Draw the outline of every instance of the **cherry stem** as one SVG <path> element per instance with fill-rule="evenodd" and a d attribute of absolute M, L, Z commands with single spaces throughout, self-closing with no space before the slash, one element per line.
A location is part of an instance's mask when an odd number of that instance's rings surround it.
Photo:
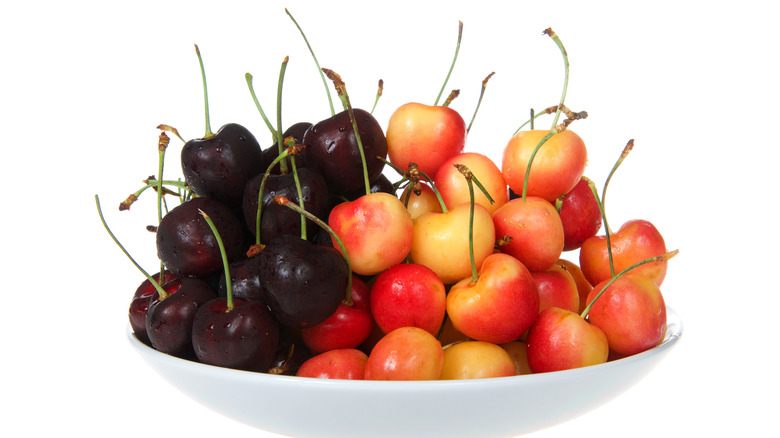
<path fill-rule="evenodd" d="M 472 279 L 469 285 L 473 285 L 477 283 L 479 278 L 474 253 L 474 239 L 473 237 L 474 233 L 473 228 L 474 224 L 475 200 L 475 196 L 473 180 L 474 177 L 470 170 L 464 165 L 458 164 L 453 165 L 463 174 L 467 181 L 469 189 L 470 199 L 469 233 L 469 245 L 470 261 L 472 273 Z"/>
<path fill-rule="evenodd" d="M 289 57 L 285 56 L 280 69 L 277 92 L 277 121 L 276 140 L 278 147 L 278 153 L 281 154 L 284 149 L 283 141 L 282 116 L 282 93 L 284 78 Z M 286 161 L 281 161 L 280 170 L 282 174 L 286 174 L 288 170 Z"/>
<path fill-rule="evenodd" d="M 378 102 L 383 93 L 383 80 L 379 79 L 378 83 L 378 87 L 375 100 L 372 109 L 370 113 L 373 114 L 373 113 L 376 108 Z"/>
<path fill-rule="evenodd" d="M 612 251 L 611 244 L 611 232 L 610 232 L 602 200 L 600 198 L 596 188 L 595 183 L 591 180 L 583 176 L 590 189 L 593 194 L 596 201 L 605 227 L 606 233 L 605 233 L 608 256 L 609 263 L 611 276 L 615 276 L 615 271 Z"/>
<path fill-rule="evenodd" d="M 205 133 L 202 139 L 207 139 L 213 137 L 214 135 L 211 129 L 210 121 L 210 117 L 208 95 L 206 78 L 204 65 L 203 64 L 202 57 L 197 44 L 195 44 L 195 49 L 198 59 L 200 67 L 203 85 L 204 98 L 205 118 Z"/>
<path fill-rule="evenodd" d="M 445 203 L 440 193 L 436 187 L 432 178 L 422 171 L 418 171 L 421 176 L 428 182 L 436 197 L 439 203 L 443 213 L 447 213 L 448 211 Z"/>
<path fill-rule="evenodd" d="M 246 73 L 245 78 L 252 98 L 259 112 L 267 127 L 271 133 L 272 138 L 276 140 L 278 136 L 277 131 L 272 125 L 261 106 L 254 90 L 253 85 L 253 77 L 250 73 Z"/>
<path fill-rule="evenodd" d="M 457 90 L 452 90 L 445 101 L 442 105 L 442 106 L 447 107 L 452 103 L 452 101 L 460 95 L 460 90 L 456 89 Z"/>
<path fill-rule="evenodd" d="M 455 53 L 450 67 L 443 84 L 437 97 L 434 103 L 434 106 L 437 106 L 445 89 L 455 65 L 458 55 L 460 48 L 462 38 L 463 28 L 463 22 L 459 20 L 459 26 L 458 35 Z"/>
<path fill-rule="evenodd" d="M 557 133 L 555 130 L 551 130 L 541 139 L 533 151 L 529 159 L 526 170 L 523 186 L 521 198 L 524 203 L 527 197 L 527 192 L 528 182 L 530 178 L 531 169 L 533 161 L 538 151 L 542 146 L 545 143 L 554 135 Z"/>
<path fill-rule="evenodd" d="M 256 214 L 256 245 L 262 245 L 261 240 L 261 228 L 262 204 L 262 196 L 266 182 L 273 169 L 278 163 L 283 162 L 287 156 L 297 153 L 298 148 L 287 148 L 271 162 L 263 176 L 258 194 L 258 206 Z M 302 149 L 302 145 L 298 145 Z"/>
<path fill-rule="evenodd" d="M 474 113 L 470 122 L 467 128 L 466 132 L 469 133 L 481 104 L 486 88 L 487 83 L 491 77 L 496 73 L 492 71 L 482 82 L 481 90 L 477 104 Z"/>
<path fill-rule="evenodd" d="M 534 130 L 534 123 L 535 117 L 534 110 L 532 107 L 530 110 L 530 119 L 529 117 L 530 125 L 530 129 L 533 130 Z"/>
<path fill-rule="evenodd" d="M 295 161 L 295 154 L 291 154 L 290 158 L 293 176 L 299 201 L 299 205 L 301 209 L 305 208 L 303 193 Z M 301 214 L 301 240 L 307 240 L 307 224 L 305 215 Z M 295 141 L 293 137 L 289 137 L 285 139 L 285 143 L 288 149 L 295 146 Z"/>
<path fill-rule="evenodd" d="M 150 188 L 152 188 L 158 191 L 158 182 L 155 178 L 151 178 L 144 181 L 146 185 L 137 191 L 127 197 L 124 201 L 120 203 L 119 210 L 122 211 L 129 210 L 130 206 L 137 200 L 143 192 Z M 168 185 L 174 186 L 180 189 L 186 190 L 188 187 L 185 182 L 179 180 L 175 181 L 171 180 L 166 181 L 162 181 L 163 186 Z M 164 194 L 181 197 L 181 193 L 174 192 L 164 186 L 162 190 Z"/>
<path fill-rule="evenodd" d="M 275 196 L 273 200 L 278 204 L 286 206 L 303 215 L 304 215 L 330 234 L 333 240 L 337 243 L 346 262 L 348 270 L 348 278 L 346 295 L 343 303 L 348 306 L 352 306 L 353 302 L 351 297 L 352 283 L 352 270 L 350 260 L 346 248 L 341 239 L 332 228 L 316 216 L 295 204 L 285 197 L 283 196 Z"/>
<path fill-rule="evenodd" d="M 157 129 L 168 132 L 171 132 L 179 138 L 182 142 L 186 143 L 186 142 L 179 133 L 177 129 L 176 128 L 169 125 L 163 124 L 157 125 Z"/>
<path fill-rule="evenodd" d="M 560 106 L 563 106 L 567 92 L 569 77 L 569 61 L 567 52 L 558 36 L 551 28 L 547 28 L 543 33 L 551 37 L 560 50 L 563 57 L 565 70 L 563 90 L 560 100 Z M 559 107 L 554 118 L 551 129 L 555 128 L 558 122 L 562 108 Z"/>
<path fill-rule="evenodd" d="M 634 145 L 634 139 L 630 139 L 627 143 L 618 159 L 616 161 L 606 179 L 602 191 L 601 200 L 602 204 L 605 203 L 605 200 L 607 188 L 612 177 L 618 168 L 633 149 Z M 612 232 L 606 224 L 608 223 L 604 220 L 607 235 L 612 234 Z"/>
<path fill-rule="evenodd" d="M 642 265 L 649 263 L 667 261 L 678 254 L 680 250 L 674 250 L 658 256 L 647 258 L 628 267 L 612 277 L 601 289 L 583 311 L 580 316 L 584 319 L 586 318 L 592 306 L 609 287 L 616 281 L 630 271 Z"/>
<path fill-rule="evenodd" d="M 285 7 L 285 11 L 290 18 L 298 29 L 302 36 L 310 52 L 321 77 L 324 87 L 325 87 L 329 104 L 331 113 L 331 116 L 335 114 L 335 110 L 333 104 L 332 99 L 328 85 L 324 74 L 309 42 L 302 29 L 289 11 Z"/>
<path fill-rule="evenodd" d="M 363 173 L 366 193 L 367 195 L 371 193 L 371 185 L 369 179 L 366 158 L 354 113 L 349 98 L 344 81 L 341 79 L 340 75 L 329 69 L 323 68 L 322 70 L 333 83 L 338 95 L 340 98 L 345 109 L 348 113 L 353 129 L 361 158 L 363 169 Z"/>
<path fill-rule="evenodd" d="M 96 193 L 95 197 L 96 207 L 103 226 L 115 243 L 142 274 L 147 278 L 157 291 L 161 300 L 165 299 L 169 295 L 156 280 L 145 271 L 134 259 L 119 241 L 109 227 L 103 215 L 98 195 Z M 159 278 L 164 278 L 164 271 L 161 269 Z"/>
<path fill-rule="evenodd" d="M 156 189 L 157 193 L 157 202 L 158 224 L 162 221 L 163 199 L 163 176 L 165 152 L 169 143 L 170 139 L 163 131 L 159 136 L 158 145 L 158 177 Z M 160 272 L 164 272 L 164 265 L 162 261 L 160 261 Z"/>
<path fill-rule="evenodd" d="M 226 282 L 227 310 L 228 312 L 233 310 L 234 306 L 232 292 L 232 283 L 229 268 L 229 264 L 223 241 L 215 225 L 209 216 L 202 210 L 198 208 L 199 214 L 204 218 L 214 235 L 218 245 L 222 259 Z"/>

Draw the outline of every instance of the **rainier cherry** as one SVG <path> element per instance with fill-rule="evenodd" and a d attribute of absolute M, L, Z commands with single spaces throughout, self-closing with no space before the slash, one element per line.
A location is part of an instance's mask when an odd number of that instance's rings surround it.
<path fill-rule="evenodd" d="M 401 327 L 387 334 L 379 340 L 371 351 L 366 364 L 365 375 L 365 380 L 436 380 L 440 378 L 444 359 L 444 352 L 440 343 L 433 335 L 422 329 L 415 327 Z"/>

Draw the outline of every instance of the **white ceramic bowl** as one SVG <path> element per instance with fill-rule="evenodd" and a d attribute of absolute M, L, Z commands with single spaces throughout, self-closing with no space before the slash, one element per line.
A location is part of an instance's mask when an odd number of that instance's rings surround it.
<path fill-rule="evenodd" d="M 153 369 L 182 392 L 210 409 L 248 425 L 274 433 L 302 438 L 321 438 L 434 436 L 461 437 L 509 437 L 532 432 L 570 420 L 602 405 L 628 389 L 651 371 L 668 353 L 680 338 L 683 330 L 682 321 L 672 309 L 667 308 L 668 327 L 665 339 L 661 345 L 637 355 L 595 366 L 560 372 L 478 380 L 403 382 L 331 380 L 272 375 L 221 368 L 180 359 L 159 352 L 139 342 L 129 330 L 130 343 Z"/>

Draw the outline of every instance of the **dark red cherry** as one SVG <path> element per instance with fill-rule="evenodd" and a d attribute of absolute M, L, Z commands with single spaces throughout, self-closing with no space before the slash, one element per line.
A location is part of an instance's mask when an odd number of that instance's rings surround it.
<path fill-rule="evenodd" d="M 266 372 L 274 359 L 279 341 L 279 324 L 262 302 L 233 299 L 233 308 L 228 308 L 227 298 L 219 297 L 207 302 L 200 307 L 194 318 L 192 328 L 192 346 L 199 361 L 207 364 L 250 371 Z"/>
<path fill-rule="evenodd" d="M 157 229 L 156 238 L 158 256 L 168 270 L 178 276 L 205 277 L 223 268 L 222 257 L 215 237 L 208 224 L 202 216 L 199 210 L 204 211 L 211 218 L 222 238 L 229 261 L 233 261 L 242 255 L 244 226 L 231 210 L 223 204 L 211 198 L 194 198 L 177 206 L 164 215 Z"/>
<path fill-rule="evenodd" d="M 295 375 L 301 364 L 312 357 L 312 353 L 303 341 L 298 330 L 283 326 L 281 328 L 280 340 L 274 360 L 268 373 L 287 375 Z"/>
<path fill-rule="evenodd" d="M 301 235 L 301 215 L 286 207 L 273 202 L 274 196 L 283 196 L 296 204 L 300 203 L 294 175 L 289 173 L 284 175 L 269 175 L 263 189 L 262 200 L 263 204 L 261 222 L 261 242 L 267 243 L 278 235 L 288 234 Z M 298 177 L 303 195 L 304 209 L 320 218 L 326 218 L 329 211 L 329 199 L 328 188 L 323 177 L 319 174 L 307 168 L 298 169 Z M 245 189 L 243 206 L 244 218 L 246 225 L 252 234 L 256 234 L 256 222 L 259 190 L 264 174 L 261 174 L 250 180 Z M 307 219 L 307 238 L 311 237 L 318 227 L 311 221 Z"/>
<path fill-rule="evenodd" d="M 375 193 L 380 192 L 387 193 L 395 195 L 396 193 L 393 184 L 385 174 L 381 174 L 376 180 L 371 183 L 370 190 L 371 193 Z M 360 197 L 366 194 L 364 187 L 363 189 L 351 194 L 346 197 L 351 200 L 355 200 Z"/>
<path fill-rule="evenodd" d="M 366 191 L 362 160 L 350 118 L 346 110 L 325 120 L 318 122 L 305 132 L 303 139 L 306 166 L 322 174 L 330 189 L 340 194 L 347 195 L 360 190 Z M 377 120 L 367 111 L 360 109 L 353 109 L 365 155 L 369 181 L 375 181 L 382 172 L 385 163 L 376 157 L 385 159 L 387 155 L 387 142 L 383 131 Z"/>
<path fill-rule="evenodd" d="M 306 130 L 313 125 L 312 123 L 306 122 L 299 122 L 289 127 L 283 134 L 283 138 L 293 137 L 297 144 L 302 144 L 303 137 Z M 279 149 L 276 142 L 271 146 L 262 150 L 264 167 L 262 168 L 264 173 L 270 164 L 279 156 Z M 295 158 L 296 166 L 298 169 L 306 167 L 305 156 L 304 154 L 297 154 Z M 277 163 L 277 165 L 272 169 L 271 173 L 276 174 L 280 174 L 281 167 L 281 163 Z M 285 159 L 288 167 L 288 171 L 291 171 L 291 161 L 289 158 Z"/>
<path fill-rule="evenodd" d="M 342 255 L 332 247 L 318 246 L 295 235 L 281 235 L 270 241 L 258 256 L 260 265 L 260 280 L 264 296 L 263 300 L 269 307 L 274 315 L 282 324 L 296 328 L 310 327 L 323 321 L 336 311 L 346 294 L 348 267 Z"/>
<path fill-rule="evenodd" d="M 229 270 L 231 279 L 232 295 L 234 299 L 253 300 L 260 300 L 262 297 L 262 290 L 260 285 L 259 272 L 259 260 L 256 256 L 235 261 L 229 264 Z M 223 297 L 227 296 L 226 278 L 223 272 L 218 284 L 218 296 Z"/>
<path fill-rule="evenodd" d="M 194 278 L 177 278 L 162 287 L 168 294 L 164 299 L 160 299 L 159 293 L 155 292 L 150 302 L 146 320 L 146 331 L 153 348 L 165 353 L 179 357 L 191 359 L 195 357 L 192 345 L 192 327 L 196 312 L 206 302 L 216 297 L 216 293 L 204 281 Z"/>
<path fill-rule="evenodd" d="M 148 310 L 152 297 L 157 290 L 147 278 L 139 285 L 134 294 L 129 307 L 128 315 L 131 328 L 138 339 L 143 343 L 150 344 L 146 331 L 145 323 Z M 159 273 L 152 276 L 159 284 L 163 285 L 176 278 L 173 274 L 166 270 L 161 282 Z"/>
<path fill-rule="evenodd" d="M 213 136 L 188 141 L 181 150 L 181 167 L 187 183 L 197 196 L 214 198 L 228 206 L 239 206 L 242 200 L 243 190 L 247 182 L 258 173 L 264 172 L 261 147 L 250 131 L 239 124 L 232 123 L 222 126 Z"/>

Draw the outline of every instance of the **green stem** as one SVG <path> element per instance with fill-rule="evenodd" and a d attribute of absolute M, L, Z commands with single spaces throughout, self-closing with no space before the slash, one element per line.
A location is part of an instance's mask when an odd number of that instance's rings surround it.
<path fill-rule="evenodd" d="M 256 215 L 256 244 L 261 246 L 261 227 L 262 205 L 263 205 L 262 198 L 263 193 L 266 182 L 271 173 L 271 172 L 276 165 L 284 160 L 290 154 L 289 149 L 286 149 L 271 162 L 263 176 L 258 194 L 258 205 Z"/>
<path fill-rule="evenodd" d="M 213 137 L 214 135 L 211 129 L 210 120 L 209 106 L 207 86 L 206 79 L 205 70 L 199 48 L 197 44 L 195 44 L 195 48 L 199 63 L 200 67 L 203 85 L 204 98 L 205 118 L 205 133 L 202 139 L 207 139 Z"/>
<path fill-rule="evenodd" d="M 231 311 L 234 307 L 232 292 L 232 283 L 229 268 L 229 264 L 223 241 L 215 225 L 211 219 L 203 210 L 199 209 L 198 211 L 206 221 L 214 235 L 218 245 L 222 259 L 226 282 L 227 300 L 227 311 Z"/>
<path fill-rule="evenodd" d="M 533 161 L 538 151 L 542 146 L 545 143 L 554 135 L 558 132 L 554 129 L 546 134 L 540 141 L 532 152 L 528 162 L 524 180 L 522 193 L 521 198 L 524 203 L 527 197 L 527 192 L 528 182 L 530 178 L 531 169 Z"/>
<path fill-rule="evenodd" d="M 299 177 L 295 160 L 295 156 L 293 153 L 290 157 L 292 171 L 295 183 L 299 201 L 299 205 L 301 209 L 305 209 L 304 199 L 303 192 Z M 307 226 L 306 219 L 305 215 L 301 214 L 301 240 L 307 240 Z"/>
<path fill-rule="evenodd" d="M 443 213 L 447 213 L 448 210 L 444 201 L 440 193 L 436 187 L 432 178 L 428 176 L 425 172 L 419 170 L 419 174 L 424 177 L 429 184 L 437 198 L 440 204 Z"/>
<path fill-rule="evenodd" d="M 163 183 L 162 185 L 163 178 L 164 162 L 165 154 L 169 140 L 169 137 L 164 132 L 159 136 L 158 147 L 158 166 L 157 191 L 157 203 L 158 225 L 161 223 L 163 215 L 162 211 L 163 209 Z M 162 261 L 160 261 L 160 272 L 164 272 L 164 265 Z"/>
<path fill-rule="evenodd" d="M 455 53 L 449 70 L 442 86 L 434 104 L 434 106 L 437 106 L 445 89 L 455 65 L 458 55 L 461 43 L 462 38 L 463 26 L 463 22 L 459 20 L 459 28 L 457 41 Z"/>
<path fill-rule="evenodd" d="M 333 81 L 335 89 L 342 102 L 344 108 L 348 113 L 352 125 L 362 162 L 365 188 L 367 195 L 371 193 L 371 187 L 368 175 L 367 164 L 365 153 L 354 113 L 344 82 L 338 74 L 328 69 L 322 69 L 325 74 Z"/>
<path fill-rule="evenodd" d="M 605 234 L 608 256 L 610 270 L 611 276 L 615 276 L 615 271 L 612 251 L 611 244 L 611 233 L 608 225 L 604 207 L 603 202 L 599 197 L 595 184 L 590 179 L 586 179 L 588 185 L 590 189 L 593 194 L 596 201 L 606 230 Z"/>
<path fill-rule="evenodd" d="M 285 7 L 285 11 L 290 18 L 298 29 L 302 36 L 310 52 L 321 77 L 324 87 L 325 87 L 330 108 L 331 116 L 335 114 L 335 110 L 333 104 L 332 99 L 326 79 L 324 74 L 309 42 L 302 29 L 289 11 Z"/>
<path fill-rule="evenodd" d="M 274 200 L 277 204 L 286 206 L 305 216 L 330 234 L 333 240 L 337 243 L 346 262 L 348 270 L 348 278 L 346 294 L 343 303 L 348 306 L 352 306 L 353 302 L 351 297 L 352 285 L 352 271 L 350 259 L 345 246 L 340 238 L 333 229 L 320 219 L 311 213 L 293 203 L 283 196 L 276 196 Z"/>
<path fill-rule="evenodd" d="M 283 60 L 279 75 L 277 93 L 277 119 L 276 140 L 278 147 L 278 152 L 280 156 L 284 149 L 283 141 L 282 116 L 282 95 L 283 85 L 286 68 L 289 58 L 286 56 Z M 286 161 L 282 161 L 280 165 L 280 170 L 282 174 L 288 173 L 288 170 Z"/>
<path fill-rule="evenodd" d="M 109 227 L 103 215 L 98 195 L 95 195 L 95 200 L 98 213 L 103 226 L 115 243 L 142 274 L 147 278 L 157 291 L 161 300 L 167 298 L 168 294 L 157 281 L 144 270 L 133 258 L 116 237 Z M 164 278 L 164 270 L 161 269 L 159 278 Z"/>
<path fill-rule="evenodd" d="M 277 130 L 273 126 L 263 110 L 255 93 L 253 86 L 253 77 L 250 73 L 246 73 L 245 78 L 252 98 L 259 112 L 267 127 L 271 133 L 272 138 L 277 139 Z"/>
<path fill-rule="evenodd" d="M 679 254 L 679 249 L 654 257 L 647 258 L 628 267 L 612 277 L 599 291 L 585 308 L 581 314 L 581 318 L 585 319 L 593 305 L 608 288 L 616 281 L 630 271 L 642 265 L 649 263 L 666 261 Z"/>
<path fill-rule="evenodd" d="M 373 114 L 379 100 L 383 93 L 383 80 L 379 79 L 378 83 L 378 87 L 376 97 L 373 106 L 371 110 L 371 114 Z"/>
<path fill-rule="evenodd" d="M 569 78 L 569 64 L 568 55 L 561 41 L 555 32 L 550 27 L 543 32 L 551 37 L 560 50 L 563 57 L 565 70 L 563 90 L 560 100 L 560 105 L 555 115 L 551 129 L 554 129 L 557 125 L 565 99 L 567 91 Z"/>
<path fill-rule="evenodd" d="M 470 132 L 470 130 L 476 117 L 478 111 L 481 105 L 482 100 L 485 92 L 487 83 L 490 78 L 496 73 L 492 71 L 482 82 L 482 86 L 477 105 L 471 120 L 467 128 L 466 133 Z"/>
<path fill-rule="evenodd" d="M 602 203 L 605 203 L 606 191 L 610 181 L 612 177 L 618 168 L 633 149 L 634 144 L 634 140 L 630 139 L 613 166 L 605 181 L 602 191 L 601 200 Z M 604 220 L 607 235 L 612 234 L 611 230 L 608 226 L 606 220 Z"/>

